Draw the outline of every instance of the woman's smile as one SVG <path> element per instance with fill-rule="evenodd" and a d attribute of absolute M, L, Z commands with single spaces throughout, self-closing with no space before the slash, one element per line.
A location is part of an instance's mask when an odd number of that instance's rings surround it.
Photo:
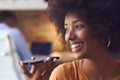
<path fill-rule="evenodd" d="M 71 44 L 71 48 L 72 52 L 80 52 L 84 46 L 83 42 L 79 42 Z"/>

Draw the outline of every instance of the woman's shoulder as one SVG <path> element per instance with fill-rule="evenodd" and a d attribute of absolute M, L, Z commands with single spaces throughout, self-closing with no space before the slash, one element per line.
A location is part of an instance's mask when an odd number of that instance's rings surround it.
<path fill-rule="evenodd" d="M 67 71 L 65 72 L 73 70 L 79 66 L 80 68 L 82 60 L 73 60 L 75 61 L 67 62 L 63 63 L 57 66 L 54 70 L 56 72 L 62 72 Z"/>
<path fill-rule="evenodd" d="M 75 60 L 71 62 L 68 62 L 61 64 L 57 67 L 56 68 L 57 70 L 61 69 L 59 70 L 64 69 L 66 70 L 67 68 L 69 70 L 70 68 L 70 71 L 72 67 L 73 68 L 76 66 L 81 66 L 81 64 L 82 60 Z"/>
<path fill-rule="evenodd" d="M 65 80 L 68 80 L 68 78 L 69 78 L 74 75 L 73 74 L 75 74 L 76 71 L 76 67 L 78 65 L 81 63 L 81 60 L 76 60 L 71 62 L 68 62 L 61 64 L 54 69 L 51 75 L 50 80 L 56 80 L 57 78 L 59 78 L 59 80 L 63 80 L 63 77 Z M 68 74 L 69 74 L 69 75 Z M 67 77 L 66 77 L 67 76 Z M 69 77 L 68 77 L 69 76 Z"/>

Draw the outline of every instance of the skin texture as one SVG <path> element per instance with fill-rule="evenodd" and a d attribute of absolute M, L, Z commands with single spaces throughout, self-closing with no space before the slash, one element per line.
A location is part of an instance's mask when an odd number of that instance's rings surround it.
<path fill-rule="evenodd" d="M 120 69 L 117 67 L 120 67 L 120 62 L 117 61 L 112 59 L 112 57 L 110 55 L 111 52 L 107 49 L 103 41 L 94 35 L 94 34 L 87 25 L 82 18 L 80 18 L 79 14 L 77 12 L 74 11 L 70 12 L 69 14 L 69 11 L 65 17 L 64 28 L 65 26 L 65 40 L 67 44 L 71 47 L 72 52 L 73 52 L 79 55 L 79 59 L 83 60 L 83 69 L 85 73 L 88 77 L 91 80 L 116 80 L 115 78 L 119 76 L 120 76 Z M 111 65 L 112 63 L 112 67 Z"/>
<path fill-rule="evenodd" d="M 84 58 L 84 54 L 86 56 L 88 55 L 89 56 L 88 52 L 92 54 L 90 54 L 91 56 L 94 51 L 95 54 L 94 50 L 98 48 L 100 48 L 98 47 L 105 45 L 101 42 L 103 41 L 101 41 L 91 32 L 90 31 L 90 30 L 86 23 L 84 23 L 81 19 L 77 18 L 79 17 L 74 15 L 74 14 L 71 13 L 69 14 L 65 17 L 65 30 L 66 28 L 65 37 L 66 43 L 71 47 L 73 46 L 71 45 L 78 44 L 82 44 L 80 47 L 76 48 L 71 48 L 72 52 L 79 53 L 81 53 L 81 57 L 82 55 Z M 92 44 L 92 48 L 91 46 Z"/>
<path fill-rule="evenodd" d="M 46 60 L 41 64 L 36 64 L 32 65 L 31 69 L 30 70 L 29 72 L 26 68 L 26 66 L 21 60 L 20 64 L 21 68 L 22 68 L 23 72 L 26 76 L 28 79 L 29 80 L 48 80 L 50 75 L 52 71 L 56 66 L 56 62 L 55 64 L 56 59 L 55 59 L 52 61 L 50 61 L 50 57 L 46 58 Z M 36 57 L 32 57 L 32 60 L 36 59 L 34 58 Z"/>
<path fill-rule="evenodd" d="M 50 75 L 54 68 L 60 64 L 65 63 L 63 62 L 68 62 L 74 60 L 78 58 L 78 54 L 69 54 L 61 56 L 60 55 L 60 59 L 59 60 L 55 59 L 52 61 L 50 61 L 50 57 L 46 58 L 44 62 L 45 63 L 40 64 L 36 64 L 32 65 L 31 69 L 29 70 L 27 70 L 26 65 L 21 61 L 20 60 L 20 65 L 22 69 L 23 72 L 27 78 L 27 79 L 32 80 L 49 80 Z M 35 57 L 30 58 L 33 60 L 35 60 Z M 44 72 L 45 70 L 45 74 Z"/>

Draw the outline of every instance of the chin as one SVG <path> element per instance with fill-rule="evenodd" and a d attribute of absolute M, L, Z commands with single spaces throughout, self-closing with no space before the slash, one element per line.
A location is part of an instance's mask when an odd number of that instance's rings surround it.
<path fill-rule="evenodd" d="M 75 53 L 76 59 L 83 59 L 87 58 L 87 55 L 83 52 L 72 52 Z"/>

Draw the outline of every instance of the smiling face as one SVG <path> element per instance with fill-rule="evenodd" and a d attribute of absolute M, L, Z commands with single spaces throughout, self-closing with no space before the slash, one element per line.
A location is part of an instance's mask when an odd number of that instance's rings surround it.
<path fill-rule="evenodd" d="M 72 51 L 73 52 L 79 54 L 79 57 L 82 58 L 82 57 L 86 57 L 95 53 L 96 53 L 96 50 L 98 53 L 100 46 L 101 48 L 101 43 L 102 43 L 90 30 L 90 29 L 87 24 L 86 24 L 82 18 L 81 19 L 79 13 L 75 12 L 68 12 L 65 17 L 64 25 L 65 31 L 65 40 L 67 44 L 68 44 Z"/>

